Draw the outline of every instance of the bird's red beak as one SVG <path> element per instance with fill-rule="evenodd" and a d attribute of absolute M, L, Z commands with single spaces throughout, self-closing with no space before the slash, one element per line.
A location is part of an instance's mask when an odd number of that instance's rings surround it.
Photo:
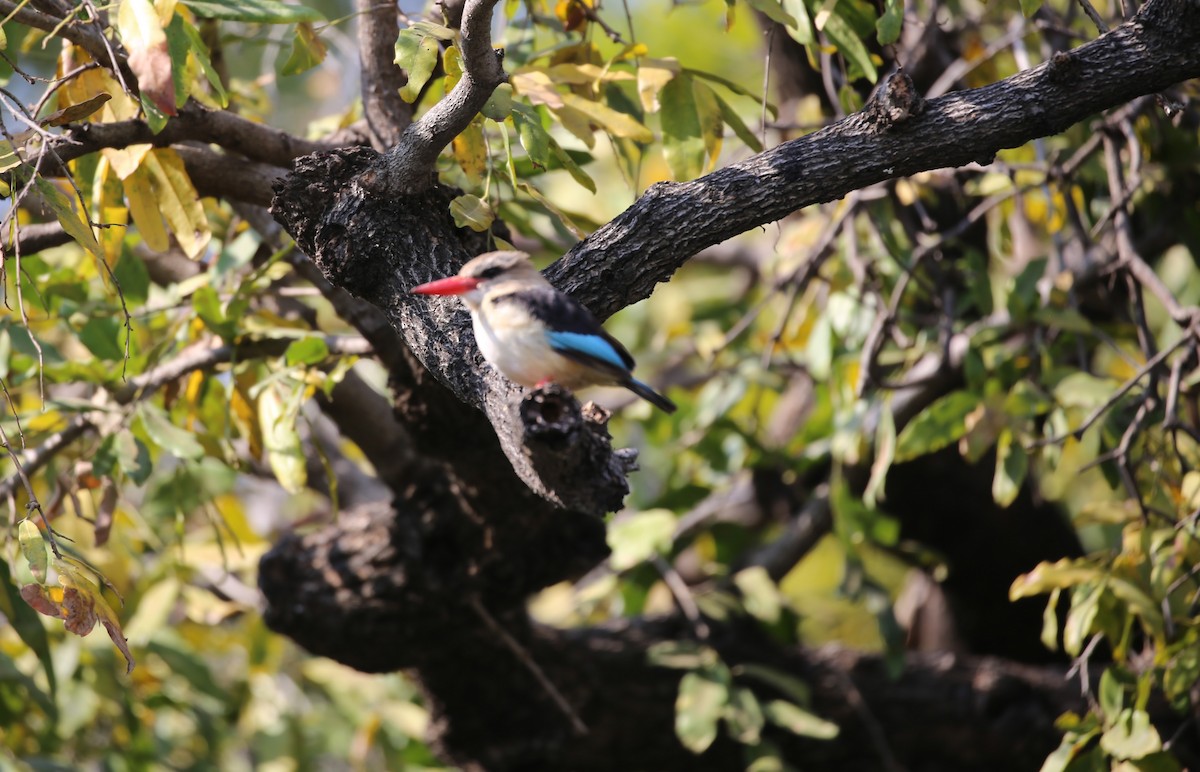
<path fill-rule="evenodd" d="M 481 283 L 480 279 L 468 277 L 453 276 L 420 285 L 411 289 L 409 294 L 438 295 L 460 295 L 472 291 Z"/>

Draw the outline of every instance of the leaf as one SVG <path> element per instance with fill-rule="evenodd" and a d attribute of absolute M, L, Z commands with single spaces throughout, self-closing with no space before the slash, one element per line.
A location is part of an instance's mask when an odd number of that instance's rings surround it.
<path fill-rule="evenodd" d="M 701 132 L 708 161 L 706 172 L 714 169 L 722 147 L 724 135 L 723 115 L 715 93 L 710 87 L 703 83 L 693 79 L 693 94 Z"/>
<path fill-rule="evenodd" d="M 97 587 L 85 574 L 65 559 L 55 561 L 55 568 L 59 575 L 59 580 L 63 587 L 62 607 L 67 631 L 83 636 L 90 632 L 98 620 L 105 630 L 127 661 L 127 674 L 132 672 L 135 663 L 121 630 L 119 620 Z"/>
<path fill-rule="evenodd" d="M 90 225 L 76 206 L 78 202 L 74 197 L 69 198 L 58 187 L 40 176 L 33 179 L 43 199 L 53 212 L 67 234 L 98 258 L 103 259 L 103 253 Z"/>
<path fill-rule="evenodd" d="M 1155 727 L 1151 724 L 1149 715 L 1143 710 L 1126 709 L 1122 711 L 1115 724 L 1105 731 L 1100 738 L 1100 745 L 1102 749 L 1117 759 L 1137 760 L 1162 750 L 1162 741 Z"/>
<path fill-rule="evenodd" d="M 1002 508 L 1010 506 L 1020 492 L 1028 470 L 1028 457 L 1023 447 L 1015 440 L 1011 429 L 1006 428 L 1000 432 L 997 444 L 997 457 L 992 489 L 993 500 Z"/>
<path fill-rule="evenodd" d="M 1053 395 L 1056 402 L 1065 407 L 1076 407 L 1088 409 L 1098 407 L 1107 401 L 1117 389 L 1119 385 L 1115 380 L 1097 377 L 1087 372 L 1077 371 L 1066 376 L 1054 386 Z"/>
<path fill-rule="evenodd" d="M 863 501 L 869 507 L 874 508 L 884 497 L 886 477 L 895 457 L 897 438 L 894 417 L 889 403 L 885 403 L 880 406 L 875 441 L 875 458 L 871 466 L 870 476 L 863 494 Z"/>
<path fill-rule="evenodd" d="M 330 354 L 328 346 L 324 338 L 316 336 L 310 336 L 293 341 L 288 347 L 285 353 L 285 360 L 289 366 L 304 364 L 313 365 L 321 362 L 328 358 Z"/>
<path fill-rule="evenodd" d="M 40 122 L 45 126 L 56 127 L 83 120 L 102 108 L 112 97 L 107 93 L 100 93 L 80 103 L 72 105 L 45 116 Z"/>
<path fill-rule="evenodd" d="M 552 203 L 534 186 L 528 183 L 522 182 L 518 184 L 518 189 L 524 192 L 536 201 L 559 220 L 565 228 L 569 230 L 576 238 L 583 240 L 587 235 L 567 214 Z"/>
<path fill-rule="evenodd" d="M 762 566 L 753 566 L 737 572 L 732 579 L 741 593 L 744 606 L 747 612 L 756 618 L 769 624 L 777 622 L 781 615 L 783 606 L 779 588 Z"/>
<path fill-rule="evenodd" d="M 676 703 L 675 732 L 681 743 L 690 751 L 697 754 L 704 752 L 716 739 L 719 721 L 729 698 L 728 686 L 712 676 L 709 670 L 688 672 L 681 679 Z"/>
<path fill-rule="evenodd" d="M 681 640 L 666 640 L 651 645 L 647 651 L 647 662 L 654 666 L 667 668 L 686 669 L 691 670 L 715 664 L 719 658 L 714 650 L 695 641 Z"/>
<path fill-rule="evenodd" d="M 500 123 L 504 121 L 512 113 L 513 97 L 513 89 L 511 84 L 502 82 L 492 93 L 480 111 L 485 117 Z"/>
<path fill-rule="evenodd" d="M 475 185 L 481 184 L 483 175 L 487 168 L 487 146 L 485 140 L 483 128 L 483 118 L 477 115 L 462 132 L 455 136 L 452 142 L 452 148 L 455 159 L 471 183 Z"/>
<path fill-rule="evenodd" d="M 1023 17 L 1030 18 L 1042 7 L 1043 0 L 1020 0 L 1020 5 Z"/>
<path fill-rule="evenodd" d="M 877 81 L 878 75 L 870 54 L 861 39 L 842 15 L 845 4 L 839 4 L 828 18 L 823 29 L 825 33 L 836 46 L 841 54 L 855 67 L 861 72 L 862 76 L 872 83 Z"/>
<path fill-rule="evenodd" d="M 121 0 L 117 18 L 117 27 L 122 42 L 129 53 L 128 63 L 137 78 L 141 95 L 167 116 L 176 116 L 176 96 L 172 68 L 165 31 L 159 16 L 151 0 Z"/>
<path fill-rule="evenodd" d="M 810 16 L 804 0 L 782 0 L 782 6 L 785 12 L 793 16 L 795 20 L 794 25 L 786 25 L 785 29 L 791 38 L 803 46 L 808 47 L 816 43 L 816 37 Z"/>
<path fill-rule="evenodd" d="M 533 163 L 544 168 L 549 162 L 551 138 L 542 126 L 535 111 L 526 105 L 514 103 L 512 115 L 520 143 Z"/>
<path fill-rule="evenodd" d="M 793 28 L 797 26 L 797 20 L 783 8 L 779 0 L 747 0 L 748 4 L 771 20 L 781 24 L 788 28 Z"/>
<path fill-rule="evenodd" d="M 659 59 L 646 58 L 639 63 L 637 74 L 637 88 L 642 107 L 648 114 L 660 110 L 660 93 L 663 87 L 682 71 L 679 63 L 675 58 Z"/>
<path fill-rule="evenodd" d="M 88 320 L 80 330 L 78 336 L 80 341 L 98 358 L 107 361 L 117 361 L 124 358 L 125 352 L 121 337 L 123 328 L 112 316 L 107 317 L 94 317 Z"/>
<path fill-rule="evenodd" d="M 175 426 L 171 421 L 163 409 L 151 403 L 143 401 L 138 405 L 137 414 L 148 437 L 161 448 L 180 458 L 187 459 L 198 459 L 204 455 L 204 450 L 191 433 Z"/>
<path fill-rule="evenodd" d="M 188 58 L 192 47 L 184 28 L 185 21 L 181 15 L 172 15 L 165 21 L 164 32 L 167 43 L 167 50 L 171 63 L 172 80 L 176 108 L 182 107 L 187 101 L 191 92 L 192 79 L 188 67 Z"/>
<path fill-rule="evenodd" d="M 303 22 L 296 25 L 296 32 L 289 55 L 279 71 L 282 76 L 298 75 L 320 64 L 325 59 L 327 52 L 327 47 L 317 34 L 311 22 Z"/>
<path fill-rule="evenodd" d="M 837 725 L 823 719 L 789 702 L 781 700 L 773 700 L 764 707 L 765 715 L 771 722 L 800 736 L 811 737 L 819 739 L 831 739 L 836 737 L 840 731 Z"/>
<path fill-rule="evenodd" d="M 406 71 L 408 80 L 400 90 L 401 97 L 407 102 L 413 103 L 429 79 L 437 63 L 438 53 L 440 47 L 437 38 L 423 35 L 412 29 L 407 29 L 400 32 L 395 45 L 395 63 Z"/>
<path fill-rule="evenodd" d="M 1100 599 L 1104 592 L 1104 583 L 1072 587 L 1071 606 L 1063 630 L 1063 651 L 1075 658 L 1081 653 L 1085 641 L 1092 631 L 1100 606 Z M 1051 594 L 1056 598 L 1061 588 L 1056 588 Z"/>
<path fill-rule="evenodd" d="M 666 509 L 649 509 L 615 521 L 609 526 L 607 540 L 612 552 L 609 562 L 612 570 L 622 572 L 670 549 L 676 522 L 675 513 Z"/>
<path fill-rule="evenodd" d="M 757 744 L 761 738 L 761 731 L 765 723 L 765 718 L 761 705 L 751 690 L 743 687 L 736 687 L 731 690 L 729 698 L 722 715 L 728 726 L 729 735 L 738 742 L 748 745 Z"/>
<path fill-rule="evenodd" d="M 910 421 L 899 434 L 894 462 L 899 463 L 937 451 L 962 437 L 967 432 L 966 417 L 980 402 L 980 397 L 962 389 L 941 397 Z"/>
<path fill-rule="evenodd" d="M 741 663 L 734 668 L 734 673 L 739 676 L 744 676 L 752 678 L 781 692 L 789 697 L 794 702 L 807 704 L 811 696 L 811 689 L 807 684 L 795 676 L 783 671 L 768 666 L 751 663 Z"/>
<path fill-rule="evenodd" d="M 40 584 L 45 584 L 49 565 L 49 553 L 48 546 L 38 526 L 26 517 L 18 524 L 18 541 L 23 555 L 35 580 Z"/>
<path fill-rule="evenodd" d="M 1009 597 L 1012 601 L 1045 593 L 1057 588 L 1067 588 L 1087 582 L 1097 581 L 1101 575 L 1099 570 L 1085 562 L 1064 558 L 1054 563 L 1043 561 L 1027 573 L 1018 577 L 1010 587 Z"/>
<path fill-rule="evenodd" d="M 654 138 L 653 133 L 636 119 L 628 114 L 618 111 L 598 102 L 592 101 L 571 93 L 561 94 L 562 103 L 581 112 L 614 136 L 626 138 L 645 144 L 652 142 Z"/>
<path fill-rule="evenodd" d="M 456 225 L 461 228 L 468 228 L 477 232 L 485 232 L 490 228 L 495 219 L 495 215 L 488 203 L 477 196 L 470 194 L 464 194 L 453 199 L 450 203 L 450 211 Z"/>
<path fill-rule="evenodd" d="M 294 400 L 295 409 L 285 402 L 278 384 L 271 384 L 260 392 L 257 398 L 258 413 L 264 448 L 268 462 L 284 490 L 293 494 L 300 492 L 308 481 L 303 448 L 296 424 L 299 402 Z"/>
<path fill-rule="evenodd" d="M 191 49 L 216 95 L 218 103 L 222 107 L 228 106 L 229 100 L 228 95 L 220 79 L 220 75 L 212 64 L 209 50 L 195 26 L 185 20 L 177 14 L 168 27 L 168 36 L 175 23 L 175 19 L 179 21 L 188 40 Z"/>
<path fill-rule="evenodd" d="M 30 607 L 23 599 L 23 593 L 15 587 L 11 578 L 9 565 L 6 560 L 0 560 L 0 610 L 6 618 L 8 623 L 20 639 L 36 656 L 43 668 L 52 696 L 57 690 L 57 682 L 54 665 L 49 646 L 49 636 L 37 612 Z"/>
<path fill-rule="evenodd" d="M 885 46 L 895 43 L 899 39 L 902 28 L 904 5 L 903 0 L 884 0 L 884 10 L 883 14 L 876 23 L 877 37 L 879 44 Z"/>
<path fill-rule="evenodd" d="M 722 121 L 733 130 L 735 134 L 747 147 L 756 152 L 761 152 L 763 147 L 759 139 L 749 128 L 731 105 L 718 94 L 714 93 L 717 103 L 720 108 Z"/>
<path fill-rule="evenodd" d="M 274 0 L 180 0 L 199 17 L 236 21 L 282 24 L 306 22 L 321 22 L 327 20 L 318 10 L 302 5 L 285 4 Z"/>
<path fill-rule="evenodd" d="M 1043 613 L 1042 628 L 1040 638 L 1043 645 L 1049 650 L 1053 651 L 1058 648 L 1058 630 L 1059 632 L 1057 609 L 1060 598 L 1061 590 L 1056 588 L 1051 592 Z"/>
<path fill-rule="evenodd" d="M 210 225 L 198 195 L 179 155 L 171 148 L 155 148 L 144 158 L 142 165 L 148 173 L 157 207 L 185 253 L 192 258 L 199 256 L 204 250 L 211 238 Z M 135 221 L 141 225 L 131 199 L 130 203 Z"/>
<path fill-rule="evenodd" d="M 702 174 L 705 146 L 690 76 L 680 76 L 667 83 L 661 91 L 661 122 L 665 158 L 675 180 L 680 181 L 694 179 Z"/>

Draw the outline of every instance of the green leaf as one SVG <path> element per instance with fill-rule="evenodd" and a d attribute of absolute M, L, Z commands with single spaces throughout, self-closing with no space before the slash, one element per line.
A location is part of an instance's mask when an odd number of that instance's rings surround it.
<path fill-rule="evenodd" d="M 698 754 L 706 750 L 716 739 L 719 722 L 730 696 L 728 685 L 713 677 L 710 670 L 689 672 L 681 679 L 676 703 L 675 732 L 681 743 L 692 752 Z"/>
<path fill-rule="evenodd" d="M 1020 5 L 1023 16 L 1030 19 L 1040 8 L 1043 4 L 1043 0 L 1020 0 Z"/>
<path fill-rule="evenodd" d="M 781 700 L 774 700 L 766 704 L 764 712 L 766 716 L 771 722 L 800 736 L 810 737 L 820 739 L 831 739 L 836 737 L 840 731 L 837 725 L 823 719 L 789 702 Z"/>
<path fill-rule="evenodd" d="M 692 83 L 694 100 L 699 121 L 700 130 L 708 160 L 706 171 L 710 171 L 714 168 L 720 153 L 723 142 L 724 130 L 722 111 L 712 88 L 701 82 L 693 79 Z"/>
<path fill-rule="evenodd" d="M 997 444 L 997 458 L 992 490 L 994 500 L 1002 509 L 1010 506 L 1019 493 L 1028 471 L 1028 456 L 1023 447 L 1015 440 L 1011 429 L 1005 428 L 1000 433 Z"/>
<path fill-rule="evenodd" d="M 907 461 L 939 450 L 962 437 L 966 432 L 965 418 L 981 401 L 978 396 L 966 391 L 960 390 L 941 397 L 910 421 L 899 434 L 895 456 L 895 463 Z"/>
<path fill-rule="evenodd" d="M 763 147 L 759 139 L 749 128 L 730 104 L 718 94 L 714 92 L 724 123 L 732 129 L 737 137 L 749 148 L 755 152 L 761 152 Z"/>
<path fill-rule="evenodd" d="M 219 104 L 223 107 L 228 106 L 229 100 L 228 95 L 220 79 L 220 75 L 212 64 L 209 50 L 195 26 L 184 20 L 176 14 L 172 21 L 172 27 L 175 19 L 180 19 L 191 48 L 201 66 L 207 80 L 213 88 Z"/>
<path fill-rule="evenodd" d="M 1076 407 L 1090 409 L 1097 407 L 1106 402 L 1120 385 L 1112 379 L 1098 377 L 1086 372 L 1079 371 L 1071 373 L 1058 382 L 1053 389 L 1054 400 L 1063 407 Z"/>
<path fill-rule="evenodd" d="M 863 495 L 863 502 L 873 509 L 883 499 L 887 474 L 895 458 L 897 439 L 894 417 L 889 404 L 885 403 L 880 406 L 875 441 L 875 458 L 871 466 L 871 473 Z"/>
<path fill-rule="evenodd" d="M 682 640 L 667 640 L 651 645 L 647 652 L 647 662 L 654 666 L 668 668 L 692 670 L 713 665 L 720 660 L 715 651 L 694 641 Z"/>
<path fill-rule="evenodd" d="M 1116 721 L 1124 707 L 1125 689 L 1122 683 L 1115 675 L 1112 667 L 1107 667 L 1101 675 L 1098 692 L 1100 706 L 1103 716 L 1110 722 Z"/>
<path fill-rule="evenodd" d="M 1104 583 L 1095 583 L 1071 588 L 1071 606 L 1063 630 L 1063 650 L 1073 657 L 1080 655 L 1087 638 L 1091 633 L 1100 608 L 1100 601 L 1104 591 Z M 1052 594 L 1056 598 L 1061 588 L 1056 588 Z"/>
<path fill-rule="evenodd" d="M 121 339 L 123 328 L 113 317 L 93 317 L 87 321 L 78 334 L 79 339 L 94 355 L 103 360 L 114 361 L 123 359 L 125 352 Z"/>
<path fill-rule="evenodd" d="M 735 675 L 749 677 L 780 691 L 796 704 L 808 704 L 811 696 L 811 689 L 806 683 L 790 673 L 767 666 L 750 663 L 738 664 L 734 669 Z"/>
<path fill-rule="evenodd" d="M 328 346 L 323 337 L 312 336 L 299 339 L 290 343 L 285 353 L 285 359 L 288 366 L 294 366 L 300 364 L 314 365 L 325 360 L 330 354 Z"/>
<path fill-rule="evenodd" d="M 676 522 L 675 513 L 666 509 L 650 509 L 614 521 L 608 528 L 607 540 L 612 552 L 609 563 L 612 569 L 619 572 L 633 567 L 656 555 L 664 553 L 670 549 Z"/>
<path fill-rule="evenodd" d="M 1065 558 L 1053 563 L 1043 561 L 1030 571 L 1014 580 L 1009 592 L 1010 600 L 1016 600 L 1048 592 L 1056 588 L 1067 588 L 1087 582 L 1098 581 L 1102 575 L 1098 569 L 1081 560 Z"/>
<path fill-rule="evenodd" d="M 284 76 L 296 75 L 304 72 L 320 64 L 326 57 L 327 49 L 324 43 L 317 34 L 311 23 L 305 22 L 296 25 L 296 30 L 289 56 L 280 69 L 280 74 Z"/>
<path fill-rule="evenodd" d="M 149 402 L 141 402 L 137 409 L 137 414 L 148 437 L 161 448 L 183 459 L 198 459 L 204 455 L 204 450 L 191 433 L 175 426 L 162 408 Z"/>
<path fill-rule="evenodd" d="M 742 744 L 753 745 L 761 740 L 761 731 L 765 723 L 765 718 L 761 705 L 751 690 L 743 687 L 734 687 L 730 693 L 729 698 L 722 715 L 728 727 L 729 736 Z"/>
<path fill-rule="evenodd" d="M 77 206 L 78 202 L 73 195 L 70 199 L 56 186 L 38 175 L 34 181 L 42 198 L 51 209 L 67 234 L 98 258 L 103 260 L 103 253 L 92 229 L 86 218 Z"/>
<path fill-rule="evenodd" d="M 794 24 L 785 26 L 787 33 L 798 43 L 806 47 L 813 46 L 817 40 L 805 0 L 782 0 L 782 6 L 785 12 L 794 17 Z"/>
<path fill-rule="evenodd" d="M 406 102 L 413 103 L 429 79 L 436 66 L 440 47 L 437 38 L 420 34 L 411 28 L 400 32 L 395 45 L 395 63 L 406 71 L 408 78 L 406 83 L 400 90 L 400 95 Z"/>
<path fill-rule="evenodd" d="M 113 273 L 127 304 L 140 304 L 145 302 L 149 296 L 150 277 L 144 261 L 136 257 L 127 249 L 123 249 L 116 264 L 113 268 Z"/>
<path fill-rule="evenodd" d="M 58 690 L 53 660 L 50 651 L 48 634 L 38 614 L 24 600 L 13 582 L 7 560 L 0 560 L 0 610 L 20 639 L 37 657 L 43 668 L 52 696 Z M 56 707 L 51 704 L 48 714 L 56 720 Z"/>
<path fill-rule="evenodd" d="M 661 107 L 660 114 L 665 158 L 674 178 L 679 181 L 694 179 L 702 174 L 705 146 L 690 76 L 680 75 L 667 83 L 662 89 L 660 96 Z"/>
<path fill-rule="evenodd" d="M 26 517 L 18 524 L 18 541 L 23 555 L 35 580 L 40 584 L 45 584 L 49 562 L 49 551 L 47 543 L 37 525 Z"/>
<path fill-rule="evenodd" d="M 550 158 L 550 137 L 541 124 L 536 112 L 529 106 L 519 103 L 514 103 L 512 115 L 520 142 L 530 160 L 536 165 L 546 167 Z"/>
<path fill-rule="evenodd" d="M 877 37 L 880 44 L 885 46 L 894 43 L 899 39 L 902 27 L 904 4 L 903 0 L 885 0 L 883 14 L 876 23 Z"/>
<path fill-rule="evenodd" d="M 877 81 L 878 75 L 868 50 L 861 39 L 844 17 L 845 4 L 839 4 L 827 20 L 823 30 L 828 37 L 852 66 L 850 70 L 853 78 L 855 68 L 864 77 L 873 84 Z"/>
<path fill-rule="evenodd" d="M 798 24 L 796 19 L 784 9 L 778 0 L 746 0 L 751 7 L 760 12 L 772 21 L 779 23 L 788 28 L 795 28 Z"/>
<path fill-rule="evenodd" d="M 286 4 L 273 0 L 182 0 L 183 4 L 190 8 L 198 17 L 237 21 L 279 24 L 307 22 L 322 22 L 327 19 L 317 10 L 303 5 Z"/>
<path fill-rule="evenodd" d="M 198 317 L 204 322 L 205 326 L 226 340 L 231 341 L 237 332 L 236 320 L 228 319 L 222 308 L 222 304 L 217 292 L 211 285 L 203 285 L 192 296 L 192 305 Z"/>
<path fill-rule="evenodd" d="M 1115 724 L 1104 732 L 1100 740 L 1100 745 L 1103 750 L 1118 759 L 1127 760 L 1136 760 L 1162 750 L 1161 739 L 1155 727 L 1151 724 L 1149 714 L 1142 710 L 1127 709 L 1122 711 Z"/>
<path fill-rule="evenodd" d="M 782 599 L 778 587 L 763 567 L 755 566 L 741 570 L 732 577 L 735 584 L 741 593 L 744 606 L 747 612 L 761 621 L 771 624 L 778 621 L 782 612 Z"/>
<path fill-rule="evenodd" d="M 513 89 L 510 83 L 501 83 L 492 93 L 480 111 L 484 116 L 497 122 L 502 122 L 512 113 L 513 99 Z"/>
<path fill-rule="evenodd" d="M 285 402 L 278 384 L 271 384 L 257 396 L 259 422 L 263 438 L 263 446 L 270 465 L 282 487 L 289 493 L 299 493 L 307 483 L 307 474 L 304 451 L 296 426 L 299 401 L 294 399 Z"/>
<path fill-rule="evenodd" d="M 177 14 L 172 16 L 170 22 L 164 29 L 171 68 L 171 73 L 175 97 L 175 107 L 181 107 L 186 103 L 190 93 L 190 82 L 187 69 L 188 56 L 192 46 L 185 29 L 186 22 L 182 16 Z"/>
<path fill-rule="evenodd" d="M 1040 639 L 1046 648 L 1054 652 L 1058 647 L 1058 630 L 1059 632 L 1057 609 L 1061 594 L 1061 590 L 1056 588 L 1051 593 L 1043 612 L 1042 629 Z"/>
<path fill-rule="evenodd" d="M 453 199 L 450 203 L 449 208 L 456 225 L 461 228 L 468 228 L 477 232 L 485 232 L 490 228 L 495 219 L 495 214 L 488 203 L 477 196 L 470 194 L 464 194 Z"/>

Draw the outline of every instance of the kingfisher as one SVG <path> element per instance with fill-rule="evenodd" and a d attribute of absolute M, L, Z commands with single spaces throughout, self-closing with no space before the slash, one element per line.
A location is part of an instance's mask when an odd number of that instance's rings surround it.
<path fill-rule="evenodd" d="M 483 254 L 467 262 L 455 276 L 422 284 L 410 290 L 411 294 L 459 296 L 471 312 L 476 342 L 485 360 L 505 376 L 521 386 L 539 388 L 553 382 L 571 390 L 594 385 L 621 385 L 669 414 L 677 410 L 673 402 L 633 376 L 634 359 L 621 343 L 607 333 L 589 310 L 568 295 L 554 288 L 535 267 L 527 254 L 515 251 L 500 251 Z"/>

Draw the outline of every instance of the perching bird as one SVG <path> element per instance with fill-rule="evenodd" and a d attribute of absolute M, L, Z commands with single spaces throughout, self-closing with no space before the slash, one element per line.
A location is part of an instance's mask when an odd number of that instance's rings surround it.
<path fill-rule="evenodd" d="M 569 296 L 555 289 L 538 271 L 525 253 L 512 251 L 486 253 L 467 262 L 456 275 L 412 288 L 411 294 L 460 296 L 471 312 L 476 341 L 485 359 L 510 380 L 527 387 L 540 387 L 552 382 L 571 390 L 590 385 L 621 385 L 668 413 L 677 407 L 667 398 L 632 376 L 634 360 L 625 347 L 602 328 L 590 311 Z"/>

